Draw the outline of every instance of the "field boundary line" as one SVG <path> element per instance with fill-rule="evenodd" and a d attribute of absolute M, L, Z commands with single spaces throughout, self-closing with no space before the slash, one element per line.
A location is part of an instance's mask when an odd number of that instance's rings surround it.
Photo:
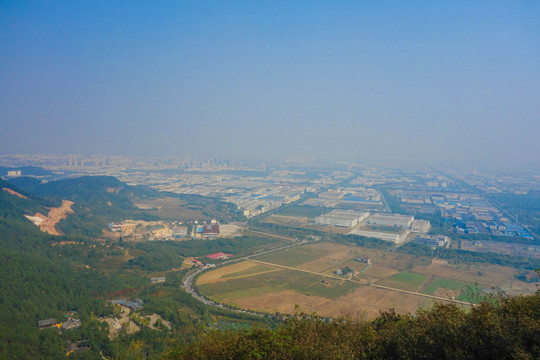
<path fill-rule="evenodd" d="M 467 302 L 459 300 L 455 300 L 437 296 L 428 294 L 420 293 L 412 291 L 401 289 L 391 287 L 377 284 L 369 283 L 365 281 L 361 281 L 340 277 L 336 275 L 326 274 L 292 267 L 278 264 L 275 264 L 258 260 L 250 259 L 248 261 L 281 268 L 296 271 L 303 272 L 315 275 L 357 283 L 362 285 L 369 286 L 386 290 L 399 292 L 433 299 L 442 301 L 470 306 L 473 306 L 474 304 Z"/>

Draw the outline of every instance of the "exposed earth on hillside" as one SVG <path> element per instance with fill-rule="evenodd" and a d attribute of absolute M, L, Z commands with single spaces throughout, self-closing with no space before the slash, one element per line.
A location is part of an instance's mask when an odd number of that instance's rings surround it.
<path fill-rule="evenodd" d="M 56 208 L 49 208 L 49 212 L 47 216 L 37 212 L 34 216 L 25 215 L 25 217 L 31 221 L 40 228 L 40 231 L 48 233 L 52 235 L 62 235 L 62 233 L 55 228 L 56 224 L 61 220 L 65 218 L 70 214 L 73 213 L 72 206 L 74 203 L 68 200 L 62 200 L 61 206 Z"/>
<path fill-rule="evenodd" d="M 3 188 L 2 190 L 10 194 L 18 197 L 23 199 L 27 199 L 29 198 L 11 189 L 7 188 Z"/>

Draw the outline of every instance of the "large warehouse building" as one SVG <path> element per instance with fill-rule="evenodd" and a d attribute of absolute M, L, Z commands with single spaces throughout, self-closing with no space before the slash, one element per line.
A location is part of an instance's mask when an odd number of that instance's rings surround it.
<path fill-rule="evenodd" d="M 375 231 L 359 230 L 355 230 L 350 234 L 356 235 L 373 238 L 376 238 L 382 240 L 391 242 L 397 244 L 402 243 L 406 238 L 409 232 L 401 233 L 403 234 L 395 233 L 381 232 Z"/>
<path fill-rule="evenodd" d="M 320 225 L 327 225 L 343 227 L 352 227 L 356 225 L 360 222 L 365 220 L 369 216 L 369 212 L 360 212 L 349 210 L 334 210 L 331 212 L 320 216 L 315 219 L 315 224 Z"/>
<path fill-rule="evenodd" d="M 410 227 L 414 220 L 414 216 L 409 215 L 389 214 L 382 213 L 378 213 L 370 216 L 367 223 L 373 226 L 394 227 L 398 227 L 406 229 Z"/>

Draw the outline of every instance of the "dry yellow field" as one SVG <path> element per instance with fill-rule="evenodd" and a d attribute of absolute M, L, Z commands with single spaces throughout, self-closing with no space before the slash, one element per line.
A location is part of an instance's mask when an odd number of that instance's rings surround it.
<path fill-rule="evenodd" d="M 203 274 L 197 281 L 201 293 L 214 300 L 247 309 L 267 312 L 294 313 L 298 304 L 303 312 L 316 312 L 321 316 L 336 317 L 344 315 L 369 319 L 376 317 L 380 311 L 392 309 L 399 313 L 413 313 L 420 307 L 429 306 L 439 300 L 429 297 L 434 296 L 450 300 L 458 298 L 466 287 L 472 288 L 476 284 L 485 289 L 497 286 L 516 294 L 534 293 L 535 285 L 515 280 L 516 269 L 488 264 L 454 265 L 442 260 L 418 257 L 406 253 L 325 242 L 319 242 L 298 246 L 213 270 Z M 345 276 L 337 276 L 336 269 L 348 266 L 355 273 Z M 357 257 L 368 257 L 372 260 L 370 265 L 356 261 Z"/>
<path fill-rule="evenodd" d="M 308 313 L 315 312 L 321 316 L 330 317 L 349 316 L 354 318 L 361 317 L 365 319 L 372 319 L 379 315 L 379 311 L 394 309 L 399 313 L 414 313 L 419 306 L 431 300 L 423 297 L 400 293 L 388 290 L 369 287 L 362 287 L 352 293 L 336 299 L 319 296 L 310 296 L 291 290 L 279 291 L 234 299 L 234 304 L 242 308 L 247 309 L 272 313 L 278 312 L 283 313 L 294 313 L 298 304 L 301 311 Z"/>
<path fill-rule="evenodd" d="M 473 283 L 490 287 L 493 286 L 506 287 L 517 273 L 517 270 L 509 267 L 505 267 L 497 265 L 489 264 L 460 265 L 460 266 L 453 265 L 443 260 L 438 260 L 429 265 L 414 267 L 411 271 L 418 273 L 437 276 Z M 512 281 L 519 281 L 515 279 Z"/>
<path fill-rule="evenodd" d="M 199 285 L 224 281 L 257 275 L 270 272 L 279 271 L 279 269 L 268 267 L 247 261 L 237 263 L 227 266 L 218 268 L 218 269 L 211 271 L 205 273 L 198 278 L 197 283 Z"/>

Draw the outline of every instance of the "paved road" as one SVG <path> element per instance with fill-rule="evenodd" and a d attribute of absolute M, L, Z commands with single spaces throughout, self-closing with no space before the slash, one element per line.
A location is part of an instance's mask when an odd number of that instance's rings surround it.
<path fill-rule="evenodd" d="M 183 283 L 185 288 L 186 292 L 190 294 L 197 300 L 208 306 L 212 306 L 230 310 L 232 311 L 259 316 L 264 316 L 264 313 L 259 313 L 245 310 L 235 309 L 229 307 L 225 305 L 217 303 L 211 300 L 206 298 L 198 293 L 193 286 L 195 277 L 205 271 L 209 270 L 214 268 L 204 266 L 191 273 L 186 276 Z M 244 261 L 256 256 L 260 256 L 266 254 L 282 250 L 296 246 L 308 243 L 311 241 L 303 240 L 303 241 L 263 251 L 257 252 L 257 253 L 240 258 L 223 262 L 219 266 L 224 266 L 232 263 Z"/>

